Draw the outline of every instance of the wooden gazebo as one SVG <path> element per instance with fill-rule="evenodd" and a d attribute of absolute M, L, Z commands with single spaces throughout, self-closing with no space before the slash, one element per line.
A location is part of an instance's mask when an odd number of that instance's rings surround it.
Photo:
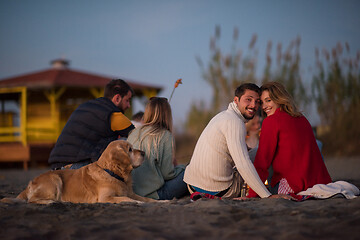
<path fill-rule="evenodd" d="M 69 117 L 79 104 L 91 99 L 103 96 L 104 86 L 113 78 L 73 70 L 68 68 L 69 62 L 62 59 L 51 61 L 52 68 L 42 71 L 0 80 L 0 100 L 1 104 L 0 123 L 0 161 L 7 162 L 22 161 L 25 169 L 27 169 L 29 160 L 35 160 L 46 161 L 50 151 Z M 148 98 L 157 95 L 162 89 L 162 87 L 149 84 L 137 83 L 131 80 L 124 79 L 133 89 L 135 93 L 133 98 Z M 131 117 L 131 109 L 127 112 Z"/>

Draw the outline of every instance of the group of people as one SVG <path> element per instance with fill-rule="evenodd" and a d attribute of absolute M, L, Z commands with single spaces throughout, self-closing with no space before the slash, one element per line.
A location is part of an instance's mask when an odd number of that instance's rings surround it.
<path fill-rule="evenodd" d="M 117 79 L 109 82 L 105 88 L 104 97 L 88 101 L 77 108 L 72 114 L 59 137 L 49 157 L 49 163 L 53 170 L 62 169 L 65 165 L 72 164 L 70 168 L 75 169 L 96 161 L 109 143 L 117 139 L 125 139 L 136 148 L 145 152 L 145 162 L 132 172 L 134 192 L 142 196 L 162 200 L 178 198 L 197 192 L 225 198 L 243 199 L 242 190 L 245 182 L 250 188 L 246 197 L 277 198 L 289 198 L 289 193 L 297 193 L 318 184 L 327 184 L 332 181 L 327 170 L 310 124 L 297 108 L 292 97 L 279 82 L 269 82 L 259 88 L 256 84 L 248 83 L 242 84 L 236 89 L 234 98 L 226 110 L 214 116 L 203 131 L 196 144 L 191 160 L 187 166 L 176 164 L 171 106 L 166 98 L 153 97 L 148 100 L 140 123 L 136 128 L 123 112 L 130 107 L 133 90 L 124 80 Z M 262 123 L 260 137 L 254 141 L 252 136 L 247 137 L 246 123 L 254 119 L 248 129 L 259 136 L 260 121 L 257 113 L 260 106 L 265 117 Z M 266 187 L 264 183 L 268 179 L 271 187 Z"/>

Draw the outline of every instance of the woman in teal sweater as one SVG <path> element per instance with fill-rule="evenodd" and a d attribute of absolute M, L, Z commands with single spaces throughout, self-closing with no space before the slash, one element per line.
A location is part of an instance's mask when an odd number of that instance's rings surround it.
<path fill-rule="evenodd" d="M 133 188 L 134 192 L 142 196 L 162 200 L 170 200 L 174 198 L 180 198 L 188 194 L 187 187 L 183 180 L 185 166 L 181 165 L 177 165 L 174 156 L 174 140 L 172 134 L 172 117 L 171 108 L 166 98 L 152 97 L 149 101 L 146 106 L 144 114 L 144 124 L 139 128 L 134 129 L 130 134 L 127 140 L 132 144 L 134 149 L 139 149 L 145 152 L 145 160 L 141 166 L 133 170 L 132 174 L 133 182 Z"/>

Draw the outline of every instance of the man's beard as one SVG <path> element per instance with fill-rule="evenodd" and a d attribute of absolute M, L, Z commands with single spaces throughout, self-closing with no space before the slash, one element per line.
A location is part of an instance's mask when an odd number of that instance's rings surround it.
<path fill-rule="evenodd" d="M 120 111 L 120 112 L 124 114 L 124 110 L 121 108 L 120 103 L 117 107 Z"/>
<path fill-rule="evenodd" d="M 119 104 L 118 103 L 117 107 L 120 111 L 120 112 L 124 114 L 125 111 L 124 110 L 122 107 L 122 99 Z"/>
<path fill-rule="evenodd" d="M 242 114 L 243 116 L 246 120 L 250 120 L 254 118 L 256 114 L 255 114 L 251 116 L 247 115 L 246 112 L 243 114 Z M 255 109 L 254 112 L 256 112 Z"/>
<path fill-rule="evenodd" d="M 243 115 L 245 119 L 249 120 L 253 119 L 255 115 L 251 116 L 248 116 L 244 114 L 245 115 Z"/>

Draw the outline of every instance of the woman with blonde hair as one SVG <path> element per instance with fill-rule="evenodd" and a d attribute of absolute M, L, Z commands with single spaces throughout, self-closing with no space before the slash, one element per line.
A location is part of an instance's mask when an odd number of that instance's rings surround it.
<path fill-rule="evenodd" d="M 133 170 L 132 174 L 133 182 L 133 188 L 134 192 L 142 196 L 162 200 L 169 200 L 174 198 L 180 198 L 188 194 L 187 187 L 183 180 L 185 166 L 176 164 L 174 148 L 174 141 L 172 133 L 172 114 L 170 105 L 166 98 L 152 97 L 149 100 L 145 108 L 143 119 L 143 125 L 139 128 L 134 129 L 130 134 L 127 140 L 132 144 L 135 149 L 139 149 L 145 152 L 145 160 L 141 166 Z"/>
<path fill-rule="evenodd" d="M 269 172 L 268 170 L 271 165 L 273 169 L 273 174 L 270 182 L 271 188 L 273 194 L 294 194 L 312 187 L 316 184 L 327 184 L 332 181 L 323 160 L 319 149 L 311 126 L 308 121 L 298 109 L 292 97 L 281 83 L 275 82 L 267 82 L 261 88 L 261 93 L 262 109 L 266 116 L 262 124 L 258 150 L 255 158 L 254 165 L 263 183 L 268 178 Z M 250 189 L 248 197 L 254 197 L 258 195 Z"/>

